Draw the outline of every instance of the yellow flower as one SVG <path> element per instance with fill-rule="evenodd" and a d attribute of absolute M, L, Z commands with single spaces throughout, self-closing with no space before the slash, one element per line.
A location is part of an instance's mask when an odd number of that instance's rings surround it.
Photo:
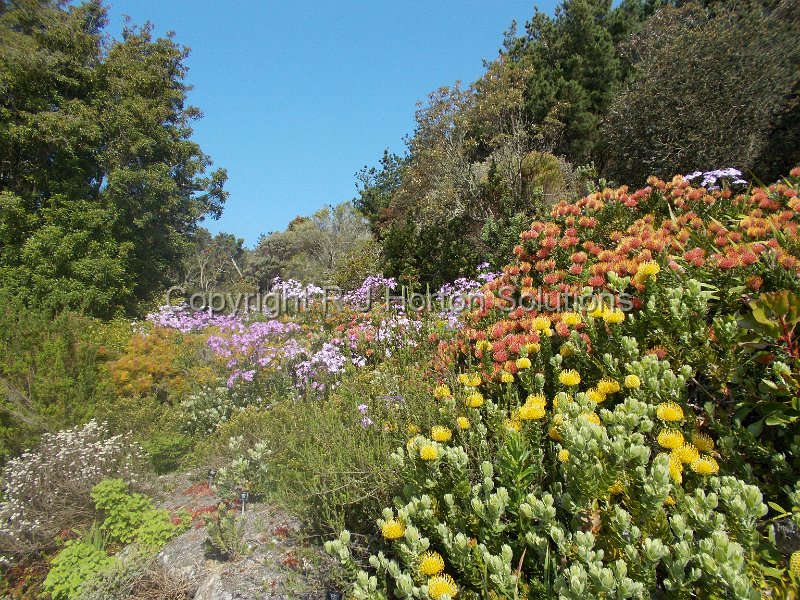
<path fill-rule="evenodd" d="M 625 313 L 618 309 L 608 309 L 603 312 L 602 317 L 605 322 L 609 324 L 617 324 L 622 323 L 625 319 Z"/>
<path fill-rule="evenodd" d="M 519 420 L 513 418 L 509 418 L 504 420 L 504 425 L 507 429 L 519 432 L 521 428 L 521 424 Z"/>
<path fill-rule="evenodd" d="M 443 443 L 451 440 L 452 436 L 452 431 L 448 428 L 440 425 L 432 426 L 431 435 L 432 439 L 437 442 Z"/>
<path fill-rule="evenodd" d="M 563 449 L 559 451 L 558 456 L 558 460 L 562 463 L 566 463 L 569 459 L 570 454 L 568 450 L 567 449 Z"/>
<path fill-rule="evenodd" d="M 712 457 L 708 455 L 703 455 L 691 463 L 690 468 L 696 473 L 702 475 L 712 475 L 719 472 L 719 466 L 716 460 Z"/>
<path fill-rule="evenodd" d="M 419 454 L 421 459 L 425 461 L 432 461 L 438 459 L 438 451 L 435 446 L 430 444 L 426 444 L 419 449 Z"/>
<path fill-rule="evenodd" d="M 597 383 L 597 388 L 602 394 L 606 395 L 614 393 L 619 392 L 621 388 L 619 384 L 616 380 L 609 378 L 603 378 Z"/>
<path fill-rule="evenodd" d="M 681 461 L 675 456 L 671 454 L 660 453 L 659 456 L 667 456 L 669 463 L 669 473 L 674 482 L 679 484 L 682 483 L 682 475 L 683 467 Z"/>
<path fill-rule="evenodd" d="M 618 495 L 624 492 L 624 488 L 622 484 L 622 483 L 617 480 L 612 486 L 610 486 L 608 490 L 611 495 Z"/>
<path fill-rule="evenodd" d="M 606 395 L 602 393 L 596 388 L 592 388 L 586 392 L 588 399 L 598 404 L 603 403 L 606 399 Z"/>
<path fill-rule="evenodd" d="M 649 261 L 639 265 L 636 275 L 634 276 L 634 280 L 638 283 L 642 284 L 649 278 L 656 279 L 656 275 L 661 271 L 660 265 L 654 261 Z"/>
<path fill-rule="evenodd" d="M 556 441 L 562 441 L 562 437 L 559 432 L 557 427 L 554 425 L 549 428 L 548 433 L 548 437 L 553 440 Z"/>
<path fill-rule="evenodd" d="M 481 340 L 476 343 L 476 349 L 480 351 L 487 352 L 491 352 L 492 348 L 492 343 L 487 340 Z"/>
<path fill-rule="evenodd" d="M 467 374 L 463 373 L 458 375 L 458 381 L 463 385 L 468 386 L 470 381 L 469 377 Z"/>
<path fill-rule="evenodd" d="M 404 536 L 406 528 L 404 523 L 402 521 L 395 519 L 390 519 L 384 523 L 381 529 L 383 537 L 388 540 L 395 540 Z"/>
<path fill-rule="evenodd" d="M 639 377 L 635 375 L 631 374 L 625 377 L 624 382 L 624 387 L 631 389 L 638 389 L 641 385 L 641 381 Z"/>
<path fill-rule="evenodd" d="M 532 320 L 532 328 L 538 331 L 547 331 L 551 326 L 551 321 L 548 317 L 542 316 L 538 316 Z"/>
<path fill-rule="evenodd" d="M 504 383 L 508 384 L 513 383 L 514 379 L 514 375 L 506 371 L 501 372 L 501 382 Z"/>
<path fill-rule="evenodd" d="M 564 422 L 564 418 L 563 414 L 560 413 L 553 416 L 553 424 L 557 426 L 561 426 Z"/>
<path fill-rule="evenodd" d="M 469 420 L 465 417 L 461 416 L 457 418 L 457 425 L 461 430 L 465 430 L 469 429 L 470 425 L 470 424 Z"/>
<path fill-rule="evenodd" d="M 437 386 L 434 390 L 434 397 L 437 399 L 442 399 L 447 398 L 451 396 L 451 392 L 450 387 L 444 384 Z"/>
<path fill-rule="evenodd" d="M 691 464 L 700 457 L 698 450 L 692 443 L 684 443 L 681 447 L 674 450 L 671 452 L 684 464 Z"/>
<path fill-rule="evenodd" d="M 692 440 L 697 449 L 702 452 L 710 452 L 714 450 L 715 445 L 713 439 L 707 434 L 695 431 L 692 435 Z"/>
<path fill-rule="evenodd" d="M 539 352 L 541 348 L 540 344 L 535 342 L 534 342 L 527 344 L 525 347 L 526 350 L 528 355 L 535 354 Z"/>
<path fill-rule="evenodd" d="M 452 577 L 447 574 L 434 576 L 428 580 L 428 594 L 433 600 L 437 600 L 445 595 L 449 595 L 451 598 L 457 596 L 458 588 Z"/>
<path fill-rule="evenodd" d="M 800 551 L 795 551 L 791 556 L 789 563 L 789 568 L 790 572 L 794 574 L 795 576 L 800 577 Z"/>
<path fill-rule="evenodd" d="M 600 304 L 594 308 L 591 314 L 595 318 L 599 318 L 603 317 L 604 314 L 607 309 L 607 308 L 604 304 Z"/>
<path fill-rule="evenodd" d="M 470 375 L 469 380 L 469 385 L 473 387 L 477 387 L 482 384 L 482 380 L 480 374 L 476 373 L 474 373 Z"/>
<path fill-rule="evenodd" d="M 526 404 L 531 405 L 537 405 L 545 407 L 547 403 L 546 397 L 542 394 L 530 394 L 526 400 Z"/>
<path fill-rule="evenodd" d="M 542 418 L 546 415 L 546 411 L 543 405 L 535 404 L 524 404 L 519 410 L 519 418 L 524 421 L 527 420 L 537 420 Z"/>
<path fill-rule="evenodd" d="M 601 421 L 599 416 L 595 412 L 587 413 L 589 412 L 580 414 L 582 417 L 589 422 L 599 426 L 601 425 Z"/>
<path fill-rule="evenodd" d="M 421 574 L 428 577 L 437 575 L 443 571 L 445 566 L 443 557 L 438 552 L 432 551 L 428 551 L 420 557 L 419 570 Z"/>
<path fill-rule="evenodd" d="M 665 505 L 670 506 L 674 506 L 676 503 L 675 499 L 670 495 L 665 498 L 664 503 Z"/>
<path fill-rule="evenodd" d="M 478 391 L 467 396 L 465 402 L 468 407 L 473 408 L 477 408 L 481 407 L 484 403 L 484 397 Z"/>
<path fill-rule="evenodd" d="M 521 370 L 528 369 L 531 367 L 531 362 L 529 358 L 525 357 L 522 357 L 516 360 L 516 364 L 517 368 Z"/>
<path fill-rule="evenodd" d="M 663 429 L 658 435 L 657 439 L 660 446 L 672 450 L 681 447 L 684 443 L 684 438 L 681 432 L 675 429 Z"/>
<path fill-rule="evenodd" d="M 573 369 L 569 369 L 559 373 L 559 381 L 564 385 L 569 387 L 576 386 L 580 383 L 581 379 L 579 373 Z"/>
<path fill-rule="evenodd" d="M 412 436 L 419 434 L 420 430 L 418 426 L 414 424 L 409 424 L 407 427 L 407 433 Z"/>
<path fill-rule="evenodd" d="M 660 420 L 669 422 L 682 420 L 684 416 L 683 411 L 681 406 L 674 402 L 667 402 L 658 404 L 656 411 L 657 416 Z"/>
<path fill-rule="evenodd" d="M 570 342 L 566 342 L 561 346 L 559 350 L 559 354 L 563 357 L 569 357 L 575 355 L 577 352 L 574 346 Z"/>
<path fill-rule="evenodd" d="M 579 325 L 582 321 L 581 315 L 575 312 L 567 312 L 562 315 L 562 321 L 565 325 L 570 326 L 575 326 Z"/>

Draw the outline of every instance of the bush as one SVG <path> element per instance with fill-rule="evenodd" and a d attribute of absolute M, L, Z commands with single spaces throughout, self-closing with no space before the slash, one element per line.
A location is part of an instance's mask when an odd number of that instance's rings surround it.
<path fill-rule="evenodd" d="M 0 552 L 18 558 L 42 553 L 54 547 L 58 533 L 66 526 L 89 525 L 95 514 L 91 493 L 92 487 L 108 476 L 119 477 L 136 486 L 144 485 L 145 461 L 141 448 L 123 436 L 110 436 L 105 425 L 92 421 L 86 425 L 54 434 L 44 434 L 38 448 L 10 461 L 6 466 L 3 476 L 3 501 L 0 505 Z"/>
<path fill-rule="evenodd" d="M 163 509 L 155 509 L 151 500 L 142 493 L 128 493 L 128 485 L 120 479 L 105 479 L 93 488 L 91 494 L 97 509 L 106 516 L 101 526 L 102 530 L 107 533 L 112 541 L 125 545 L 134 542 L 146 549 L 158 550 L 173 537 L 188 527 L 189 521 L 188 513 L 183 515 L 181 522 L 177 525 L 172 523 L 169 512 Z"/>
<path fill-rule="evenodd" d="M 227 560 L 246 555 L 249 551 L 249 546 L 244 540 L 244 525 L 237 516 L 235 510 L 231 512 L 225 503 L 220 503 L 216 515 L 204 517 L 206 527 L 208 535 L 204 543 L 205 552 L 209 555 L 220 557 Z"/>
<path fill-rule="evenodd" d="M 83 583 L 102 570 L 114 563 L 115 559 L 109 556 L 105 549 L 105 545 L 102 536 L 96 534 L 96 529 L 94 533 L 80 539 L 68 541 L 66 545 L 52 561 L 50 570 L 43 584 L 44 590 L 51 595 L 53 600 L 70 600 L 80 597 L 79 592 Z"/>

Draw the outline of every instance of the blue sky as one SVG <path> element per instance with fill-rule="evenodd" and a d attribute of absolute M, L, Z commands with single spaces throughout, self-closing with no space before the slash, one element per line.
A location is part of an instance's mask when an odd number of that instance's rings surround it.
<path fill-rule="evenodd" d="M 471 82 L 483 73 L 482 59 L 494 59 L 502 42 L 503 32 L 515 18 L 521 27 L 533 13 L 533 2 L 513 0 L 479 1 L 397 0 L 261 1 L 207 0 L 110 0 L 110 34 L 117 36 L 127 13 L 138 25 L 151 20 L 158 35 L 173 29 L 178 42 L 190 47 L 188 83 L 194 86 L 189 100 L 203 111 L 205 118 L 195 123 L 195 139 L 218 166 L 227 167 L 229 196 L 222 219 L 203 224 L 213 231 L 228 231 L 244 238 L 247 246 L 254 246 L 260 234 L 283 229 L 296 215 L 309 215 L 322 206 L 349 200 L 355 196 L 355 173 L 365 165 L 376 165 L 385 148 L 402 153 L 404 136 L 413 132 L 415 105 L 434 89 L 458 81 Z M 552 14 L 554 4 L 550 0 L 537 6 Z"/>

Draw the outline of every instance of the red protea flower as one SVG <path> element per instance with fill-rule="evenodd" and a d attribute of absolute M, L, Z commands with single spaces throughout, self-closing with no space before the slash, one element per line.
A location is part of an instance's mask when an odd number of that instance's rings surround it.
<path fill-rule="evenodd" d="M 582 274 L 583 270 L 583 269 L 582 265 L 578 264 L 573 264 L 569 269 L 569 273 L 573 275 L 578 275 Z"/>
<path fill-rule="evenodd" d="M 589 286 L 596 287 L 603 287 L 606 282 L 604 275 L 593 275 L 587 282 Z"/>
<path fill-rule="evenodd" d="M 717 266 L 722 269 L 731 269 L 737 266 L 737 261 L 734 257 L 730 256 L 723 256 L 718 259 Z"/>
<path fill-rule="evenodd" d="M 655 355 L 659 360 L 664 360 L 668 354 L 666 349 L 662 346 L 655 346 L 647 351 L 647 354 L 651 355 Z"/>
<path fill-rule="evenodd" d="M 505 349 L 501 349 L 493 352 L 492 357 L 495 362 L 500 363 L 506 362 L 508 359 L 508 353 Z"/>

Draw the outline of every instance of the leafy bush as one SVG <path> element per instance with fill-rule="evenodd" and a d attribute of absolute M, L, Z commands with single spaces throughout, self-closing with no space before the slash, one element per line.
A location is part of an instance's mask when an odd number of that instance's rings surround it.
<path fill-rule="evenodd" d="M 83 583 L 99 572 L 113 564 L 115 559 L 109 556 L 105 549 L 104 538 L 93 528 L 88 535 L 76 540 L 70 540 L 52 561 L 50 570 L 43 584 L 44 590 L 50 594 L 53 600 L 71 600 L 82 597 L 79 592 Z"/>
<path fill-rule="evenodd" d="M 234 494 L 241 490 L 256 494 L 261 494 L 265 493 L 270 482 L 268 462 L 269 450 L 266 442 L 259 442 L 249 448 L 243 445 L 243 438 L 235 437 L 228 440 L 228 447 L 233 455 L 233 460 L 228 465 L 218 470 L 217 481 L 222 494 Z"/>
<path fill-rule="evenodd" d="M 172 472 L 179 468 L 186 456 L 192 448 L 193 440 L 187 436 L 176 433 L 153 434 L 142 442 L 142 446 L 147 454 L 156 473 L 160 475 Z"/>
<path fill-rule="evenodd" d="M 221 503 L 218 507 L 216 514 L 204 517 L 206 528 L 208 535 L 204 543 L 204 547 L 207 554 L 229 559 L 233 559 L 245 555 L 249 552 L 249 546 L 244 540 L 244 525 L 235 511 L 230 511 L 225 503 Z"/>
<path fill-rule="evenodd" d="M 101 527 L 113 541 L 123 544 L 135 542 L 143 548 L 158 549 L 176 535 L 189 526 L 188 514 L 182 515 L 182 521 L 177 525 L 172 523 L 169 512 L 163 509 L 155 509 L 151 500 L 142 493 L 128 493 L 128 485 L 120 479 L 105 479 L 93 488 L 91 494 L 96 506 L 106 517 Z"/>
<path fill-rule="evenodd" d="M 183 427 L 189 434 L 212 434 L 220 424 L 226 422 L 237 409 L 247 407 L 250 403 L 259 402 L 248 395 L 234 392 L 230 388 L 223 386 L 206 386 L 191 395 L 181 402 L 181 410 L 183 414 L 184 423 Z"/>
<path fill-rule="evenodd" d="M 105 425 L 92 421 L 86 425 L 54 434 L 44 434 L 38 448 L 10 461 L 6 466 L 3 476 L 3 501 L 0 507 L 2 522 L 0 529 L 0 552 L 19 558 L 44 552 L 53 548 L 58 534 L 65 526 L 77 526 L 90 523 L 95 513 L 91 495 L 92 487 L 108 476 L 119 477 L 136 486 L 144 485 L 145 461 L 141 448 L 124 436 L 110 436 Z"/>

